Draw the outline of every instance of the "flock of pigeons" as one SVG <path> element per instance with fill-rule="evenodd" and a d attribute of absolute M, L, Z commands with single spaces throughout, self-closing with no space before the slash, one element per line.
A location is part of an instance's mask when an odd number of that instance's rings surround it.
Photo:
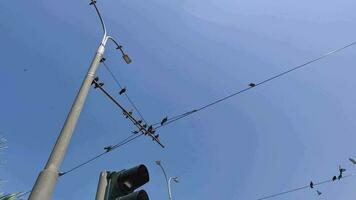
<path fill-rule="evenodd" d="M 340 165 L 339 167 L 339 175 L 337 176 L 333 176 L 331 180 L 332 181 L 334 181 L 339 180 L 343 178 L 343 175 L 346 170 L 346 169 L 341 167 Z M 353 163 L 352 164 L 356 165 L 356 160 L 352 158 L 349 158 L 349 161 Z M 315 184 L 311 181 L 309 186 L 310 186 L 311 189 L 314 189 Z M 322 195 L 322 191 L 321 193 L 319 190 L 316 190 L 318 196 Z"/>

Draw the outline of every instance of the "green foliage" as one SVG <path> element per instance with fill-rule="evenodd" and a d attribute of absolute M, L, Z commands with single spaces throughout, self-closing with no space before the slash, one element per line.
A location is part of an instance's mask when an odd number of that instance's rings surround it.
<path fill-rule="evenodd" d="M 0 152 L 1 152 L 7 148 L 6 143 L 7 142 L 5 138 L 1 137 L 0 140 Z"/>
<path fill-rule="evenodd" d="M 11 194 L 0 194 L 0 200 L 17 200 L 20 195 L 21 197 L 22 193 L 13 193 Z M 0 153 L 6 149 L 7 148 L 7 144 L 6 144 L 7 142 L 5 138 L 1 137 L 0 138 Z M 0 187 L 3 182 L 0 178 Z"/>
<path fill-rule="evenodd" d="M 1 195 L 0 198 L 0 200 L 14 200 L 18 199 L 18 197 L 22 194 L 20 193 L 15 193 L 13 194 Z"/>

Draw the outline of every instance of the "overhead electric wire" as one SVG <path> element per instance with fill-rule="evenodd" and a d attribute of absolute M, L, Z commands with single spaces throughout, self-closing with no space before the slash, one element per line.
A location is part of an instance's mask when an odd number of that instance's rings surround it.
<path fill-rule="evenodd" d="M 109 73 L 113 79 L 119 87 L 120 89 L 124 89 L 124 88 L 117 77 L 106 63 L 104 60 L 103 62 L 102 62 L 105 68 Z M 124 94 L 125 96 L 128 100 L 131 105 L 134 109 L 139 115 L 143 121 L 147 124 L 147 122 L 143 116 L 143 115 L 135 104 L 126 92 Z"/>
<path fill-rule="evenodd" d="M 250 86 L 224 97 L 202 106 L 198 108 L 173 117 L 169 118 L 167 122 L 163 124 L 159 122 L 152 125 L 159 125 L 153 128 L 157 129 L 172 123 L 188 116 L 194 113 L 201 111 L 221 102 L 231 98 L 235 96 L 245 92 L 251 89 L 266 83 L 297 70 L 327 57 L 333 54 L 343 50 L 356 44 L 356 41 L 342 47 L 329 52 L 295 67 L 266 79 L 257 83 L 256 82 L 254 86 Z M 95 156 L 80 164 L 64 172 L 60 173 L 60 176 L 63 176 L 76 170 L 90 163 L 108 153 L 136 139 L 145 134 L 142 133 L 134 135 L 131 135 L 123 140 L 114 145 L 108 150 Z M 311 187 L 307 185 L 301 187 L 278 193 L 256 199 L 257 200 L 262 200 L 271 198 L 298 191 L 304 189 Z M 123 89 L 120 83 L 108 66 L 103 62 L 104 65 L 120 88 Z M 145 121 L 141 113 L 134 104 L 127 94 L 128 100 L 143 120 Z M 328 180 L 322 181 L 314 184 L 315 186 L 325 184 L 334 181 L 328 178 Z M 342 177 L 343 178 L 354 176 L 354 174 L 353 174 Z M 21 197 L 31 192 L 29 191 L 25 193 L 20 195 Z M 98 88 L 102 89 L 101 87 Z"/>
<path fill-rule="evenodd" d="M 264 80 L 258 83 L 253 87 L 249 87 L 236 92 L 232 94 L 208 104 L 200 107 L 200 108 L 175 116 L 169 119 L 165 124 L 161 125 L 158 124 L 161 124 L 159 122 L 154 124 L 154 125 L 160 125 L 159 126 L 154 127 L 157 129 L 172 123 L 188 116 L 192 114 L 200 111 L 214 105 L 232 97 L 247 91 L 253 88 L 268 82 L 284 75 L 301 68 L 307 65 L 322 59 L 332 54 L 347 48 L 356 44 L 356 42 L 354 42 L 350 44 L 338 49 L 329 52 L 315 59 L 309 61 L 301 65 L 299 65 L 293 68 L 281 73 Z M 78 169 L 78 168 L 87 164 L 104 155 L 109 152 L 105 152 L 105 153 L 98 154 L 98 155 L 79 165 L 64 173 Z M 129 136 L 130 140 L 124 143 L 125 144 L 143 135 L 142 133 L 138 135 L 133 135 Z M 132 136 L 136 136 L 132 138 L 131 139 Z M 122 141 L 123 143 L 126 139 Z"/>
<path fill-rule="evenodd" d="M 157 143 L 163 148 L 165 148 L 165 147 L 154 134 L 154 131 L 150 130 L 150 128 L 145 127 L 145 125 L 142 125 L 139 121 L 132 116 L 132 113 L 128 112 L 117 100 L 104 89 L 102 83 L 99 83 L 98 81 L 98 77 L 93 80 L 93 84 L 95 84 L 95 88 L 99 88 L 99 90 L 105 94 L 113 103 L 121 109 L 126 117 L 127 118 L 140 130 L 137 132 L 141 132 L 145 135 L 147 135 L 149 136 Z M 150 127 L 153 128 L 153 127 L 154 126 Z M 146 123 L 146 127 L 147 125 Z"/>
<path fill-rule="evenodd" d="M 343 50 L 356 44 L 356 42 L 353 42 L 349 44 L 337 49 L 333 50 L 318 57 L 296 66 L 290 69 L 259 82 L 255 83 L 252 83 L 255 85 L 247 87 L 222 98 L 216 100 L 212 102 L 192 110 L 179 115 L 177 115 L 171 118 L 169 118 L 167 122 L 163 124 L 159 123 L 160 122 L 154 124 L 159 126 L 154 127 L 156 128 L 156 129 L 167 125 L 177 121 L 190 115 L 197 112 L 201 111 L 221 102 L 222 102 L 235 96 L 245 92 L 251 89 L 266 83 L 290 73 L 306 66 L 312 63 L 316 62 L 329 56 L 333 54 Z"/>
<path fill-rule="evenodd" d="M 256 199 L 257 200 L 263 200 L 272 198 L 286 194 L 295 192 L 301 190 L 306 189 L 310 189 L 310 185 L 305 185 L 307 186 L 304 186 L 296 188 L 282 192 L 270 195 L 260 198 Z M 314 187 L 318 185 L 327 184 L 325 183 L 336 182 L 331 179 L 327 179 L 327 180 L 322 181 L 314 184 Z M 343 176 L 340 180 L 348 177 L 354 176 L 354 174 L 350 174 L 350 175 Z"/>
<path fill-rule="evenodd" d="M 141 136 L 143 134 L 140 134 L 136 135 L 131 135 L 123 140 L 111 146 L 109 150 L 106 150 L 106 151 L 99 154 L 91 158 L 86 161 L 79 164 L 64 172 L 61 172 L 60 175 L 61 176 L 65 175 L 74 171 L 90 163 L 108 153 L 119 148 L 120 147 L 124 145 Z"/>
<path fill-rule="evenodd" d="M 110 150 L 108 150 L 95 156 L 91 158 L 86 161 L 79 164 L 64 172 L 59 173 L 60 178 L 61 177 L 70 173 L 82 167 L 107 154 L 130 142 L 143 135 L 142 132 L 141 134 L 135 135 L 131 135 L 123 140 L 111 146 Z M 17 196 L 17 198 L 20 198 L 30 193 L 33 190 L 30 190 Z"/>
<path fill-rule="evenodd" d="M 142 133 L 138 133 L 138 134 L 128 136 L 128 137 L 121 141 L 113 145 L 109 145 L 109 149 L 104 152 L 98 154 L 91 158 L 86 161 L 79 164 L 64 172 L 61 172 L 60 175 L 61 176 L 65 175 L 74 171 L 92 162 L 97 159 L 114 150 L 146 134 Z M 113 101 L 116 105 L 120 107 L 121 110 L 125 113 L 132 123 L 140 129 L 142 129 L 143 128 L 141 124 L 129 114 L 129 112 L 124 108 L 101 86 L 94 79 L 94 82 L 101 91 Z M 163 147 L 165 147 L 157 140 L 158 139 L 151 136 L 154 139 Z M 148 133 L 148 135 L 152 135 L 150 134 Z"/>

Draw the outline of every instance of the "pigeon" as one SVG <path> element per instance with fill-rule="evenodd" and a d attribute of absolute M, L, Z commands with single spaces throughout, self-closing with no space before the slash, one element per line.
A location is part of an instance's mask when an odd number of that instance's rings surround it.
<path fill-rule="evenodd" d="M 93 80 L 91 85 L 95 84 L 96 86 L 96 82 L 100 81 L 99 80 L 98 76 L 97 78 L 96 76 Z"/>
<path fill-rule="evenodd" d="M 318 189 L 317 192 L 318 196 L 320 196 L 322 194 Z"/>
<path fill-rule="evenodd" d="M 111 145 L 109 146 L 104 147 L 104 151 L 105 149 L 107 153 L 108 152 L 111 151 L 113 147 Z"/>
<path fill-rule="evenodd" d="M 338 181 L 339 180 L 342 178 L 342 174 L 341 173 L 338 177 Z"/>
<path fill-rule="evenodd" d="M 338 178 L 336 176 L 333 176 L 332 181 L 334 181 Z"/>
<path fill-rule="evenodd" d="M 101 58 L 100 62 L 105 62 L 106 60 L 106 58 L 102 57 L 104 58 Z"/>
<path fill-rule="evenodd" d="M 311 180 L 310 184 L 310 188 L 314 188 L 314 184 Z"/>
<path fill-rule="evenodd" d="M 340 174 L 341 174 L 347 170 L 345 169 L 340 166 L 339 165 L 339 170 Z"/>
<path fill-rule="evenodd" d="M 119 95 L 121 95 L 125 93 L 126 92 L 126 88 L 125 87 L 123 88 L 119 91 Z"/>
<path fill-rule="evenodd" d="M 149 132 L 151 133 L 149 134 L 153 134 L 154 132 L 153 126 L 151 125 L 150 125 L 147 130 Z"/>
<path fill-rule="evenodd" d="M 161 124 L 162 127 L 168 120 L 168 117 L 164 117 L 166 118 L 163 118 L 160 124 Z"/>
<path fill-rule="evenodd" d="M 152 141 L 157 140 L 159 141 L 159 134 L 153 136 L 155 137 L 151 139 L 154 140 Z"/>
<path fill-rule="evenodd" d="M 254 83 L 250 83 L 249 86 L 251 87 L 255 87 L 257 85 Z"/>
<path fill-rule="evenodd" d="M 134 113 L 131 111 L 128 112 L 124 111 L 123 113 L 125 117 L 125 118 L 129 118 L 129 116 L 130 116 Z"/>
<path fill-rule="evenodd" d="M 155 134 L 156 129 L 155 131 L 154 127 L 150 132 L 153 134 Z"/>
<path fill-rule="evenodd" d="M 142 120 L 140 120 L 136 121 L 140 124 L 142 123 Z"/>
<path fill-rule="evenodd" d="M 352 159 L 354 158 L 349 158 L 349 161 L 353 163 L 354 164 L 356 164 L 356 160 Z"/>

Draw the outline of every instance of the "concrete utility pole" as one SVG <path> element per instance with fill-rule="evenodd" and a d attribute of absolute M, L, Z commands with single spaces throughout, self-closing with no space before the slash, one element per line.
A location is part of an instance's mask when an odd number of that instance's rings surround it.
<path fill-rule="evenodd" d="M 107 187 L 108 185 L 108 181 L 107 177 L 108 175 L 107 171 L 104 171 L 100 173 L 99 181 L 96 195 L 96 199 L 94 200 L 105 200 Z"/>
<path fill-rule="evenodd" d="M 98 67 L 103 56 L 105 49 L 106 44 L 109 39 L 115 43 L 123 55 L 123 57 L 128 64 L 131 61 L 127 55 L 123 52 L 122 48 L 112 37 L 107 35 L 106 27 L 102 17 L 96 5 L 96 0 L 91 0 L 90 5 L 93 5 L 100 19 L 103 31 L 104 32 L 102 40 L 93 59 L 89 69 L 83 81 L 80 89 L 76 97 L 62 129 L 54 147 L 50 155 L 46 165 L 43 171 L 41 171 L 33 187 L 32 191 L 30 195 L 29 200 L 49 200 L 55 187 L 58 178 L 60 174 L 59 170 L 76 125 L 87 96 Z"/>

